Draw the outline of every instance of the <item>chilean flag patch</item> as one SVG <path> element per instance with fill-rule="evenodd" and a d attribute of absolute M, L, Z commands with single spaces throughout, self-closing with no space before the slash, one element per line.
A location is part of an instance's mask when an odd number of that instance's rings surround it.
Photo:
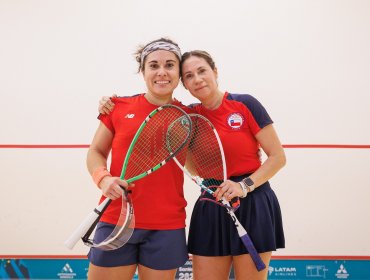
<path fill-rule="evenodd" d="M 227 121 L 229 126 L 233 129 L 241 129 L 239 128 L 243 125 L 244 119 L 242 115 L 243 114 L 237 113 L 233 113 L 228 117 Z"/>

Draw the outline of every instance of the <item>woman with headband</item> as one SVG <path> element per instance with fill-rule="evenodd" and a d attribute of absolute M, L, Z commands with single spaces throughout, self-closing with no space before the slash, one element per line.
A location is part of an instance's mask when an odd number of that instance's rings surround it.
<path fill-rule="evenodd" d="M 174 279 L 177 268 L 184 264 L 188 258 L 185 234 L 185 209 L 186 203 L 183 193 L 183 174 L 172 160 L 162 168 L 149 176 L 137 181 L 131 195 L 135 211 L 135 229 L 129 242 L 117 250 L 105 251 L 95 248 L 91 248 L 88 257 L 90 262 L 88 274 L 88 279 L 92 280 L 97 279 L 132 279 L 137 269 L 140 279 Z M 97 227 L 94 238 L 95 242 L 101 242 L 111 233 L 120 214 L 122 190 L 119 186 L 132 187 L 119 178 L 125 152 L 128 148 L 134 134 L 147 115 L 156 108 L 162 105 L 171 103 L 182 107 L 181 103 L 173 99 L 172 95 L 179 82 L 181 53 L 178 45 L 169 39 L 162 38 L 137 49 L 136 58 L 147 88 L 146 93 L 122 98 L 111 98 L 115 106 L 111 114 L 98 116 L 100 123 L 89 149 L 87 157 L 88 170 L 102 193 L 101 201 L 107 197 L 113 200 L 103 215 Z M 116 148 L 112 150 L 112 161 L 108 172 L 107 162 L 108 156 L 112 148 L 113 140 L 115 146 L 120 145 L 118 153 Z"/>

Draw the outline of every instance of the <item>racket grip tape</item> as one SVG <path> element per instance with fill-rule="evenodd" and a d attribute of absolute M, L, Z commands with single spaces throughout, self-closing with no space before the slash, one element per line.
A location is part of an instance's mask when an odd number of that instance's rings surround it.
<path fill-rule="evenodd" d="M 73 248 L 83 235 L 88 231 L 91 226 L 95 221 L 95 220 L 99 218 L 99 215 L 94 211 L 90 213 L 80 225 L 64 243 L 65 246 L 69 249 L 73 249 Z"/>
<path fill-rule="evenodd" d="M 73 248 L 76 244 L 90 229 L 99 219 L 101 215 L 110 203 L 112 201 L 108 198 L 107 198 L 87 216 L 79 226 L 72 234 L 64 243 L 65 246 L 69 249 L 73 249 Z"/>
<path fill-rule="evenodd" d="M 234 211 L 238 209 L 240 205 L 240 201 L 239 197 L 235 197 L 231 199 L 230 202 L 231 205 L 234 210 Z"/>
<path fill-rule="evenodd" d="M 255 264 L 257 270 L 260 271 L 266 268 L 266 266 L 258 253 L 255 248 L 252 241 L 248 235 L 249 234 L 246 234 L 242 236 L 241 239 L 243 243 L 247 249 L 252 259 Z"/>

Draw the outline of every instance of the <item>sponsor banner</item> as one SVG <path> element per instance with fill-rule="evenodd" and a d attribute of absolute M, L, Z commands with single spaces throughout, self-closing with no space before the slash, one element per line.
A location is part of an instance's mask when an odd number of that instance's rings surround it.
<path fill-rule="evenodd" d="M 363 279 L 370 279 L 370 260 L 272 260 L 268 269 L 268 279 L 274 280 L 305 279 L 354 279 L 358 280 Z"/>
<path fill-rule="evenodd" d="M 272 259 L 268 270 L 268 279 L 273 280 L 308 279 L 312 280 L 333 279 L 354 279 L 358 280 L 363 279 L 370 279 L 370 260 L 280 260 L 276 260 Z M 88 263 L 88 259 L 0 259 L 0 279 L 87 279 Z M 183 280 L 193 280 L 192 263 L 190 259 L 181 267 L 177 271 L 176 279 Z M 233 270 L 230 275 L 230 279 L 234 279 Z M 138 279 L 137 273 L 133 279 Z"/>

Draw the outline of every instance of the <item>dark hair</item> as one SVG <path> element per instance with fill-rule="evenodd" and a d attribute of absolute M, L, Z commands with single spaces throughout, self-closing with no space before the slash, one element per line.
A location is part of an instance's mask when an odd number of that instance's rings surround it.
<path fill-rule="evenodd" d="M 211 68 L 213 70 L 217 69 L 214 61 L 212 57 L 208 52 L 201 50 L 194 50 L 192 51 L 186 52 L 182 55 L 181 64 L 180 74 L 182 75 L 182 64 L 188 59 L 193 56 L 200 57 L 198 58 L 203 58 Z M 181 75 L 181 80 L 184 85 L 184 83 Z"/>
<path fill-rule="evenodd" d="M 142 62 L 141 59 L 141 55 L 144 49 L 149 45 L 153 43 L 161 41 L 169 43 L 179 47 L 177 43 L 170 39 L 166 37 L 162 37 L 162 38 L 155 40 L 154 40 L 150 42 L 145 45 L 142 45 L 138 46 L 138 47 L 135 53 L 134 52 L 135 59 L 138 63 L 138 72 L 136 73 L 139 73 L 145 69 L 145 61 Z"/>

